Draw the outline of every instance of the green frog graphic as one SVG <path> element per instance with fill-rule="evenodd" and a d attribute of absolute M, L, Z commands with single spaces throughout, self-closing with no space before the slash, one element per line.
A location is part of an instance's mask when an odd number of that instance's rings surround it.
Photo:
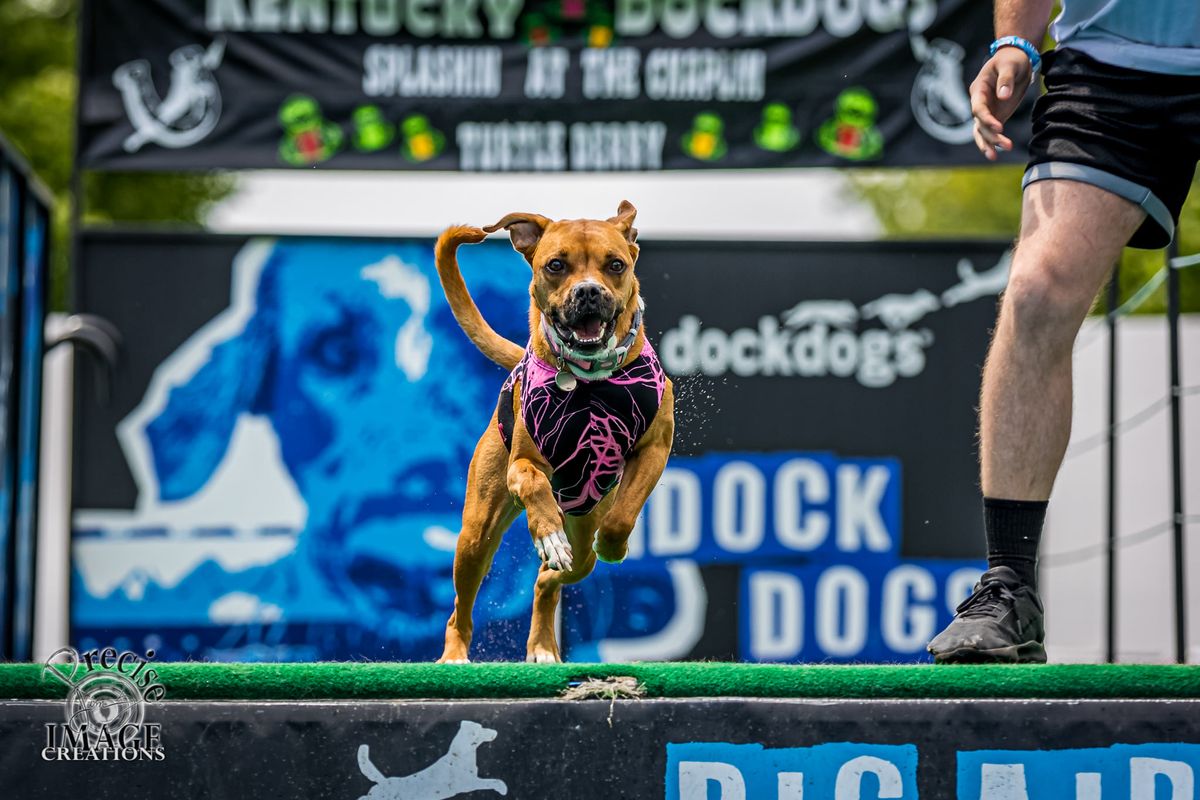
<path fill-rule="evenodd" d="M 792 112 L 784 103 L 771 103 L 764 107 L 761 122 L 754 132 L 754 140 L 760 149 L 776 152 L 787 152 L 796 147 L 801 137 L 800 131 L 793 125 Z"/>
<path fill-rule="evenodd" d="M 279 145 L 279 157 L 285 162 L 294 166 L 304 166 L 316 164 L 327 160 L 339 151 L 343 143 L 344 135 L 340 126 L 325 119 L 318 103 L 312 97 L 297 94 L 286 99 L 279 110 L 278 119 L 285 133 Z"/>
<path fill-rule="evenodd" d="M 826 152 L 849 160 L 864 161 L 879 158 L 883 149 L 883 137 L 876 124 L 878 105 L 869 91 L 860 87 L 853 87 L 842 92 L 835 101 L 835 115 L 823 123 L 817 132 L 817 142 Z"/>
<path fill-rule="evenodd" d="M 355 148 L 361 152 L 376 152 L 388 147 L 394 141 L 396 133 L 395 126 L 387 121 L 379 107 L 374 105 L 363 105 L 355 109 L 352 115 L 353 127 L 353 143 Z"/>
<path fill-rule="evenodd" d="M 432 159 L 439 155 L 444 148 L 445 138 L 442 132 L 433 127 L 426 115 L 414 114 L 405 118 L 401 124 L 401 130 L 404 137 L 404 141 L 401 147 L 404 156 L 411 161 L 421 163 Z"/>
<path fill-rule="evenodd" d="M 721 117 L 711 112 L 703 112 L 694 118 L 692 130 L 685 134 L 682 140 L 682 146 L 684 151 L 693 158 L 703 161 L 716 161 L 722 158 L 727 152 L 727 145 L 724 138 L 724 123 Z"/>

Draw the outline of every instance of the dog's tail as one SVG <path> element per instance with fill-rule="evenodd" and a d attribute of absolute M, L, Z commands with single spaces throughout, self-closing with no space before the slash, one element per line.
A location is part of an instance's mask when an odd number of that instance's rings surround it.
<path fill-rule="evenodd" d="M 498 334 L 485 320 L 471 297 L 463 280 L 456 256 L 457 249 L 460 244 L 481 242 L 486 236 L 482 229 L 469 226 L 452 226 L 442 233 L 438 239 L 435 248 L 437 270 L 443 289 L 456 320 L 473 343 L 486 357 L 508 370 L 513 369 L 523 356 L 524 348 Z"/>
<path fill-rule="evenodd" d="M 361 744 L 358 750 L 358 761 L 361 772 L 366 778 L 376 784 L 380 784 L 388 780 L 369 759 L 369 748 L 367 744 Z"/>

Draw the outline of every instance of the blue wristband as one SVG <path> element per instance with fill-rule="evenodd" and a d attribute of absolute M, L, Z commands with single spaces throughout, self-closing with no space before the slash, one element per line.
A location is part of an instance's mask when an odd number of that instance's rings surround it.
<path fill-rule="evenodd" d="M 1008 46 L 1017 47 L 1027 55 L 1031 63 L 1032 72 L 1036 73 L 1041 67 L 1041 58 L 1038 49 L 1033 43 L 1019 36 L 1007 36 L 996 39 L 990 46 L 989 55 L 993 57 L 1000 48 Z"/>

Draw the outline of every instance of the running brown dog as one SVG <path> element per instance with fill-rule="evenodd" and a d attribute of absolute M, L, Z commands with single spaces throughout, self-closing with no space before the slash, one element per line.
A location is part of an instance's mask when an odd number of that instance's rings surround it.
<path fill-rule="evenodd" d="M 452 311 L 468 337 L 486 356 L 510 371 L 495 413 L 477 446 L 469 468 L 463 519 L 454 561 L 455 608 L 449 620 L 441 663 L 466 663 L 472 636 L 472 609 L 480 586 L 505 531 L 524 508 L 536 551 L 542 560 L 535 587 L 527 661 L 560 662 L 553 621 L 562 585 L 577 582 L 592 572 L 596 558 L 615 563 L 624 559 L 635 520 L 664 469 L 673 440 L 673 391 L 642 328 L 643 309 L 634 268 L 639 252 L 633 204 L 623 201 L 616 216 L 605 220 L 552 220 L 536 214 L 511 213 L 489 227 L 453 226 L 440 235 L 436 247 L 437 270 Z M 499 229 L 507 229 L 513 246 L 532 267 L 529 343 L 525 348 L 500 336 L 487 324 L 467 291 L 455 256 L 459 245 L 478 242 Z"/>

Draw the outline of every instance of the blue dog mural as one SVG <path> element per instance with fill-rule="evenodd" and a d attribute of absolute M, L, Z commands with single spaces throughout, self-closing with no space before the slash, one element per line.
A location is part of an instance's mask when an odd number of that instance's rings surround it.
<path fill-rule="evenodd" d="M 279 644 L 320 637 L 314 656 L 436 657 L 446 610 L 452 602 L 451 569 L 466 465 L 503 377 L 465 341 L 440 293 L 430 247 L 420 243 L 286 241 L 250 244 L 237 261 L 231 309 L 184 344 L 158 371 L 142 405 L 121 425 L 120 436 L 140 487 L 143 543 L 153 545 L 153 513 L 181 506 L 204 492 L 229 465 L 235 429 L 248 418 L 267 422 L 278 440 L 275 458 L 254 455 L 260 463 L 278 462 L 303 502 L 303 516 L 290 553 L 240 570 L 206 558 L 176 582 L 149 580 L 132 598 L 128 589 L 89 599 L 87 583 L 76 580 L 86 597 L 75 605 L 85 618 L 139 610 L 180 626 L 273 624 L 280 629 L 267 638 Z M 524 264 L 501 248 L 480 248 L 471 277 L 491 319 L 517 337 L 525 328 Z M 520 535 L 511 537 L 499 557 L 507 561 L 484 590 L 483 628 L 525 617 L 536 563 Z M 254 493 L 226 509 L 227 528 L 195 525 L 183 534 L 244 540 L 244 519 L 262 517 Z M 212 642 L 222 655 L 246 657 L 265 640 L 239 637 L 236 625 Z M 493 656 L 519 654 L 522 637 L 505 631 Z M 138 511 L 125 527 L 138 525 Z"/>

